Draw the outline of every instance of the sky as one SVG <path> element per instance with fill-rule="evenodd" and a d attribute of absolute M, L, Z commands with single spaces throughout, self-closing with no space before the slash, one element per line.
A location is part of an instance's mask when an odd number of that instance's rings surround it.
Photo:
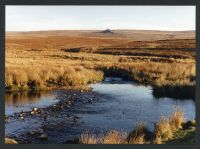
<path fill-rule="evenodd" d="M 8 5 L 10 6 L 6 6 L 6 31 L 27 31 L 50 30 L 96 30 L 113 29 L 117 29 L 158 30 L 183 31 L 181 30 L 195 30 L 195 13 L 196 9 L 195 6 L 18 6 L 12 6 Z"/>

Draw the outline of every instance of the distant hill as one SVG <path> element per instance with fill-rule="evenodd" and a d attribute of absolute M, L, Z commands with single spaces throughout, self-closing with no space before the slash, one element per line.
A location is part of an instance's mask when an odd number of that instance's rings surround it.
<path fill-rule="evenodd" d="M 105 39 L 109 38 L 114 39 L 121 39 L 129 41 L 148 41 L 157 40 L 176 39 L 194 39 L 195 37 L 195 31 L 167 31 L 147 30 L 113 30 L 108 29 L 104 30 L 62 30 L 42 31 L 38 31 L 20 32 L 16 32 L 10 31 L 6 32 L 6 37 L 12 38 L 13 37 L 17 38 L 46 37 L 58 36 L 63 37 L 82 37 L 97 38 L 101 38 Z"/>
<path fill-rule="evenodd" d="M 107 30 L 100 31 L 99 33 L 110 34 L 115 34 L 109 29 L 105 29 Z"/>

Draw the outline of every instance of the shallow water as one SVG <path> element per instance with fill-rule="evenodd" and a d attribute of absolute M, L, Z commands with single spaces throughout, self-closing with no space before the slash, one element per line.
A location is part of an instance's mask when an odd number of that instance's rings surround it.
<path fill-rule="evenodd" d="M 105 115 L 99 114 L 99 117 L 95 116 L 96 123 L 102 126 L 114 128 L 131 130 L 135 124 L 139 122 L 143 122 L 151 129 L 153 129 L 153 124 L 162 116 L 168 116 L 173 112 L 176 107 L 180 107 L 185 114 L 185 120 L 195 119 L 195 104 L 194 100 L 190 99 L 175 99 L 166 97 L 162 98 L 155 98 L 152 94 L 152 87 L 148 86 L 138 85 L 132 82 L 124 81 L 119 78 L 106 78 L 104 82 L 100 84 L 95 84 L 91 85 L 93 91 L 105 95 L 104 99 L 107 103 L 98 103 L 98 108 L 106 110 Z M 89 119 L 85 118 L 92 123 L 93 119 L 90 117 Z"/>
<path fill-rule="evenodd" d="M 28 97 L 26 102 L 14 102 L 14 98 L 12 102 L 6 101 L 6 110 L 7 114 L 19 111 L 32 109 L 32 107 L 46 107 L 51 104 L 55 104 L 59 100 L 66 100 L 66 97 L 73 96 L 74 100 L 74 104 L 69 108 L 59 111 L 53 112 L 49 112 L 49 117 L 44 121 L 37 117 L 29 117 L 23 121 L 13 118 L 5 125 L 6 136 L 12 136 L 20 140 L 26 140 L 27 136 L 26 134 L 31 130 L 39 129 L 43 128 L 48 135 L 48 140 L 41 140 L 36 137 L 29 138 L 30 143 L 61 143 L 79 137 L 81 133 L 89 130 L 98 133 L 111 129 L 130 131 L 134 128 L 137 123 L 143 122 L 152 130 L 155 122 L 157 122 L 160 116 L 171 114 L 176 106 L 180 107 L 184 111 L 186 120 L 195 119 L 195 102 L 191 99 L 184 99 L 184 100 L 165 97 L 159 98 L 155 98 L 152 93 L 152 87 L 148 86 L 138 85 L 132 82 L 122 80 L 121 78 L 107 78 L 101 83 L 90 85 L 92 89 L 92 92 L 85 92 L 62 90 L 52 92 L 48 94 L 41 94 L 40 96 L 36 96 L 34 102 L 30 101 Z M 80 118 L 76 121 L 73 121 L 74 115 Z"/>
<path fill-rule="evenodd" d="M 13 115 L 14 113 L 18 113 L 22 111 L 30 111 L 34 108 L 36 107 L 39 108 L 44 108 L 57 102 L 58 102 L 58 99 L 55 99 L 55 93 L 51 91 L 47 92 L 34 92 L 24 93 L 6 94 L 5 97 L 5 114 L 8 115 Z"/>

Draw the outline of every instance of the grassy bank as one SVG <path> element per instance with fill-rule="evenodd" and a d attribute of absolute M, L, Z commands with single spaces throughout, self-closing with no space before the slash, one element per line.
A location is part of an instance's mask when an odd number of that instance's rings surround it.
<path fill-rule="evenodd" d="M 66 65 L 64 62 L 64 66 L 51 65 L 39 65 L 30 67 L 30 66 L 6 66 L 5 82 L 5 86 L 7 90 L 42 90 L 55 87 L 74 86 L 86 85 L 90 83 L 98 82 L 103 80 L 104 75 L 109 75 L 118 76 L 135 81 L 142 84 L 149 84 L 153 86 L 159 87 L 164 86 L 177 86 L 181 87 L 194 86 L 195 84 L 195 65 L 190 63 L 184 63 L 186 64 L 178 63 L 164 63 L 146 62 L 124 63 L 103 63 L 93 64 L 90 62 L 82 62 L 81 64 L 79 60 L 79 64 L 74 65 Z"/>
<path fill-rule="evenodd" d="M 194 144 L 195 136 L 195 121 L 192 121 L 184 122 L 184 116 L 183 112 L 179 109 L 177 109 L 173 114 L 168 117 L 161 117 L 159 121 L 155 123 L 155 127 L 153 132 L 149 131 L 146 126 L 142 123 L 138 124 L 133 131 L 129 133 L 115 130 L 111 130 L 104 134 L 98 135 L 93 134 L 88 132 L 81 134 L 81 135 L 79 139 L 79 143 L 84 144 L 182 144 L 180 143 L 189 144 Z"/>
<path fill-rule="evenodd" d="M 80 66 L 74 67 L 66 66 L 68 67 L 52 67 L 48 66 L 50 67 L 40 67 L 32 68 L 28 67 L 16 68 L 6 68 L 6 73 L 5 80 L 6 90 L 12 91 L 21 90 L 19 91 L 32 90 L 42 90 L 49 89 L 57 87 L 72 86 L 79 86 L 86 85 L 90 83 L 100 82 L 103 78 L 103 74 L 102 72 L 88 69 L 86 69 Z"/>
<path fill-rule="evenodd" d="M 143 84 L 149 84 L 155 86 L 191 86 L 195 85 L 195 68 L 194 64 L 185 63 L 184 65 L 180 63 L 165 63 L 145 62 L 135 62 L 133 63 L 123 63 L 115 64 L 109 67 L 105 67 L 104 69 L 112 74 L 119 74 L 130 79 Z"/>

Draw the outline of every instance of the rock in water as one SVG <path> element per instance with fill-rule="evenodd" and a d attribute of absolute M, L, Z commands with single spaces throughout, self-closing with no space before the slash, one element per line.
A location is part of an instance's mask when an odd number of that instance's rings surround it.
<path fill-rule="evenodd" d="M 31 111 L 30 114 L 33 115 L 36 113 L 33 111 Z"/>
<path fill-rule="evenodd" d="M 39 137 L 39 139 L 43 140 L 47 140 L 48 138 L 48 136 L 45 132 L 43 135 L 42 133 Z"/>
<path fill-rule="evenodd" d="M 8 118 L 9 119 L 7 115 L 5 115 L 5 121 L 8 122 Z"/>
<path fill-rule="evenodd" d="M 33 112 L 34 110 L 35 112 L 39 109 L 37 108 L 33 108 Z"/>

